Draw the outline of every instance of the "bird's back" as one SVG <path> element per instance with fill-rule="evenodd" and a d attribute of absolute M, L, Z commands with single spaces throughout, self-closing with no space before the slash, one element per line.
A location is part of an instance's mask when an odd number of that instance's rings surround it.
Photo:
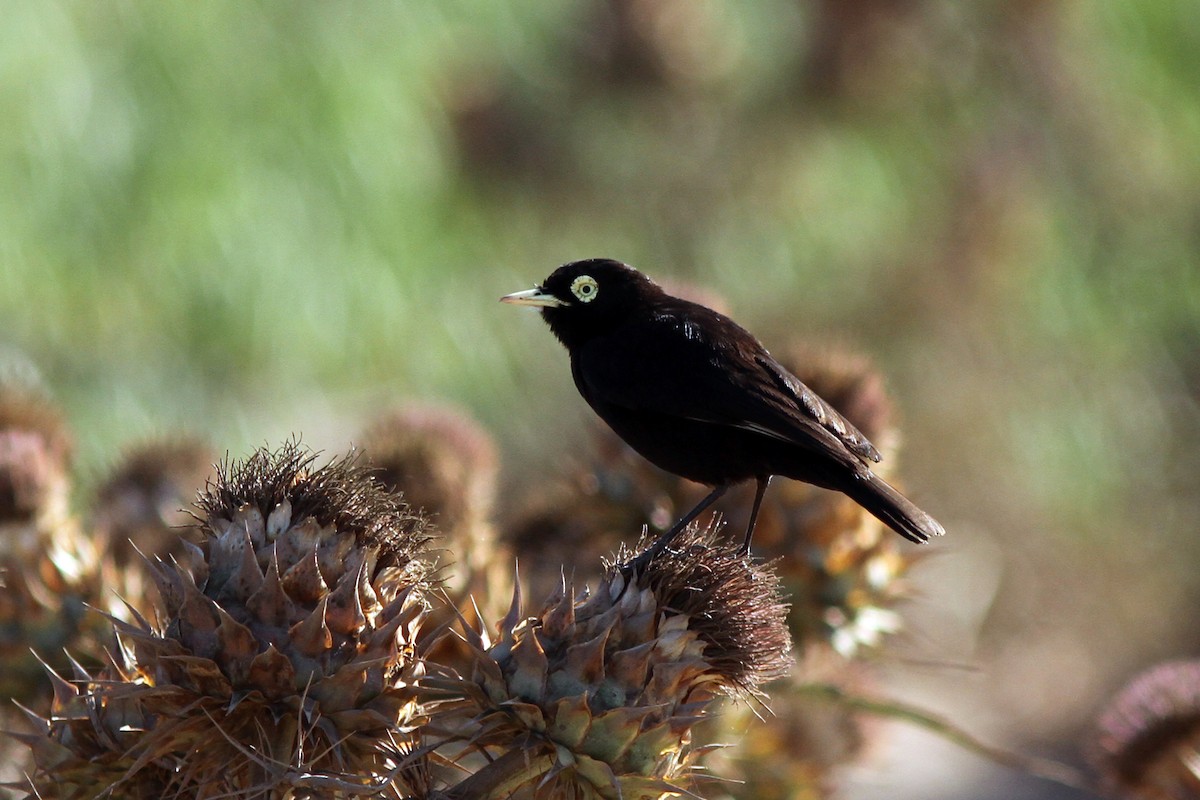
<path fill-rule="evenodd" d="M 715 466 L 691 467 L 692 473 L 702 471 L 709 477 L 699 478 L 688 472 L 691 464 L 721 459 L 731 479 L 743 479 L 764 471 L 814 480 L 814 472 L 824 472 L 824 460 L 841 469 L 865 470 L 864 459 L 878 459 L 873 446 L 852 425 L 777 363 L 751 334 L 717 311 L 669 296 L 649 309 L 636 314 L 571 350 L 572 370 L 578 389 L 595 411 L 639 452 L 670 471 L 710 483 Z"/>

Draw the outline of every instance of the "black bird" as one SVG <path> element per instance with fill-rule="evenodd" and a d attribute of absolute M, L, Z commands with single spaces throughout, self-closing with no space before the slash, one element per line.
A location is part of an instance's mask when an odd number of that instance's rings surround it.
<path fill-rule="evenodd" d="M 869 469 L 882 456 L 861 432 L 775 360 L 753 335 L 717 311 L 670 295 L 636 269 L 611 259 L 590 259 L 561 265 L 537 288 L 503 296 L 501 302 L 538 307 L 553 333 L 568 350 L 575 384 L 587 403 L 626 443 L 658 467 L 715 489 L 656 542 L 650 554 L 660 552 L 686 525 L 719 498 L 733 484 L 754 478 L 757 488 L 743 547 L 748 552 L 761 501 L 772 475 L 780 475 L 844 493 L 905 538 L 918 543 L 945 532 L 942 526 Z"/>

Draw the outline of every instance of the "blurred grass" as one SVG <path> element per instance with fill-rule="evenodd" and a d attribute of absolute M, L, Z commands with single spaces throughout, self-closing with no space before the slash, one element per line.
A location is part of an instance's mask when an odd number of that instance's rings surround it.
<path fill-rule="evenodd" d="M 905 413 L 907 481 L 955 533 L 994 537 L 1013 561 L 1007 588 L 1049 601 L 1062 572 L 1080 583 L 1061 624 L 1093 625 L 1109 606 L 1095 581 L 1130 582 L 1127 623 L 1095 647 L 1129 639 L 1110 667 L 1190 645 L 1173 637 L 1196 621 L 1174 613 L 1200 593 L 1193 571 L 1200 457 L 1200 19 L 1187 2 L 1118 0 L 1098 6 L 1064 2 L 662 2 L 299 4 L 217 2 L 93 3 L 9 2 L 0 37 L 0 367 L 9 376 L 36 372 L 65 405 L 78 433 L 83 472 L 98 473 L 128 440 L 183 426 L 236 453 L 301 431 L 315 444 L 340 450 L 368 413 L 405 397 L 448 397 L 471 408 L 503 441 L 512 484 L 550 470 L 589 419 L 570 385 L 564 355 L 536 318 L 499 307 L 499 294 L 531 285 L 561 261 L 602 254 L 716 289 L 770 346 L 796 336 L 850 340 L 879 360 Z M 995 609 L 998 642 L 1039 604 Z M 1046 555 L 1035 578 L 1024 547 Z M 1084 691 L 1112 685 L 1112 674 L 1097 674 Z"/>

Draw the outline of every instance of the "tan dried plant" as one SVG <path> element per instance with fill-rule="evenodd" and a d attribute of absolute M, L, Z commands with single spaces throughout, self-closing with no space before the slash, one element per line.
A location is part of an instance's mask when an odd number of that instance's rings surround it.
<path fill-rule="evenodd" d="M 376 483 L 353 459 L 336 459 L 317 467 L 315 455 L 292 441 L 275 451 L 260 450 L 242 461 L 224 463 L 197 503 L 203 542 L 178 561 L 155 560 L 151 568 L 162 599 L 161 620 L 116 624 L 121 646 L 95 676 L 77 669 L 71 682 L 56 678 L 56 700 L 48 720 L 35 722 L 40 731 L 27 738 L 36 759 L 31 791 L 42 798 L 141 797 L 404 797 L 423 782 L 416 730 L 423 714 L 411 688 L 422 672 L 412 644 L 424 615 L 426 522 Z"/>
<path fill-rule="evenodd" d="M 713 528 L 690 527 L 678 540 L 676 547 L 651 560 L 627 554 L 609 567 L 596 589 L 578 596 L 565 580 L 548 602 L 528 610 L 518 590 L 495 639 L 469 631 L 474 659 L 461 676 L 429 680 L 450 699 L 446 713 L 434 721 L 448 734 L 442 750 L 470 775 L 445 792 L 448 798 L 620 798 L 627 800 L 689 795 L 699 782 L 693 765 L 703 743 L 693 742 L 692 731 L 722 695 L 754 696 L 763 684 L 787 671 L 790 644 L 775 575 L 736 554 L 737 545 L 718 536 Z"/>
<path fill-rule="evenodd" d="M 0 698 L 11 698 L 39 707 L 49 698 L 41 665 L 31 653 L 31 648 L 65 667 L 60 657 L 63 647 L 94 654 L 96 637 L 108 626 L 85 612 L 89 604 L 113 610 L 116 592 L 122 589 L 116 576 L 103 571 L 100 551 L 85 533 L 70 508 L 72 443 L 68 427 L 55 405 L 48 398 L 21 388 L 0 387 L 0 572 L 4 573 L 0 594 Z"/>

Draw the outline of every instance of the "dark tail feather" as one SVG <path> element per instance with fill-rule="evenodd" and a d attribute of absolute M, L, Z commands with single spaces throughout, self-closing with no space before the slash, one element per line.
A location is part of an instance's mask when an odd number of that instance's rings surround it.
<path fill-rule="evenodd" d="M 869 472 L 864 476 L 856 480 L 843 490 L 849 496 L 874 516 L 905 538 L 916 543 L 923 543 L 933 536 L 940 536 L 945 533 L 944 528 L 935 520 L 880 477 Z"/>

